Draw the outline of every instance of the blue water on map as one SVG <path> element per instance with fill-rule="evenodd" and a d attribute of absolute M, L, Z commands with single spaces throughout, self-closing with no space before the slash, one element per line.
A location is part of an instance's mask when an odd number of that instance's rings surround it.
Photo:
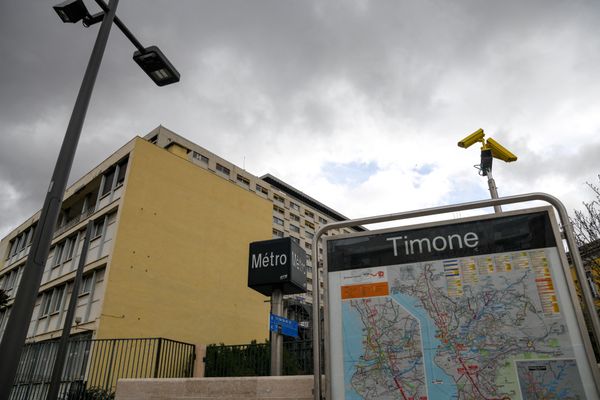
<path fill-rule="evenodd" d="M 364 354 L 362 330 L 363 324 L 358 313 L 353 311 L 350 306 L 350 302 L 342 302 L 343 327 L 342 331 L 344 336 L 343 339 L 344 380 L 345 392 L 345 400 L 363 400 L 363 397 L 359 395 L 352 389 L 351 380 L 355 370 L 355 366 L 360 357 Z"/>
<path fill-rule="evenodd" d="M 434 322 L 423 308 L 418 300 L 412 297 L 404 295 L 399 292 L 390 296 L 395 300 L 406 310 L 419 320 L 421 329 L 421 337 L 424 355 L 424 365 L 427 382 L 428 400 L 445 400 L 456 399 L 459 395 L 454 381 L 451 376 L 447 375 L 435 362 L 435 358 L 438 346 L 442 346 L 441 341 L 436 336 L 436 328 Z M 344 318 L 348 315 L 344 313 Z"/>

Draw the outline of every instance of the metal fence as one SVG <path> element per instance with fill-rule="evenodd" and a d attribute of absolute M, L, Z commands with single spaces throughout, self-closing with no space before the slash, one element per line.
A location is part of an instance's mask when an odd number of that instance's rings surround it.
<path fill-rule="evenodd" d="M 141 338 L 139 339 L 74 339 L 69 342 L 67 355 L 61 379 L 59 399 L 68 400 L 96 400 L 113 399 L 117 380 L 121 378 L 153 378 L 192 377 L 195 358 L 195 345 L 162 338 Z M 28 400 L 45 399 L 49 386 L 58 344 L 57 340 L 27 344 L 24 346 L 10 400 Z"/>
<path fill-rule="evenodd" d="M 209 345 L 206 350 L 205 363 L 205 377 L 246 376 L 270 376 L 270 343 L 253 343 L 243 345 Z M 309 375 L 313 373 L 313 340 L 296 341 L 284 342 L 283 347 L 283 375 Z"/>

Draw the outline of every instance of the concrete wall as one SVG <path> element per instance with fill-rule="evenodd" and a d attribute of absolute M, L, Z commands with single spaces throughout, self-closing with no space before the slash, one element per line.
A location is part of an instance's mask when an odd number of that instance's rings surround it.
<path fill-rule="evenodd" d="M 272 238 L 271 220 L 272 206 L 270 202 L 172 153 L 138 138 L 131 156 L 125 192 L 117 219 L 118 226 L 113 250 L 107 271 L 107 281 L 97 338 L 150 337 L 165 337 L 196 344 L 225 343 L 230 344 L 247 343 L 254 339 L 261 341 L 268 337 L 268 320 L 269 306 L 265 297 L 247 287 L 248 242 Z"/>
<path fill-rule="evenodd" d="M 254 377 L 210 378 L 172 379 L 131 379 L 119 380 L 116 392 L 116 400 L 169 400 L 173 399 L 200 400 L 224 399 L 233 400 L 313 400 L 313 375 L 309 376 Z"/>

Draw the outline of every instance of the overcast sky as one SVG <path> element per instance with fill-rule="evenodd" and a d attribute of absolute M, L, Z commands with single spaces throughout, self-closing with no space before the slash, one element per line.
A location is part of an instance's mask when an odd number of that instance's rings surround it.
<path fill-rule="evenodd" d="M 161 88 L 155 86 L 131 59 L 134 48 L 116 27 L 112 29 L 71 174 L 72 182 L 136 135 L 144 135 L 160 124 L 259 176 L 269 172 L 351 218 L 489 198 L 486 182 L 472 166 L 480 161 L 477 145 L 464 151 L 456 146 L 458 140 L 479 128 L 519 156 L 517 163 L 495 162 L 494 173 L 501 196 L 537 191 L 549 192 L 563 200 L 571 212 L 591 197 L 584 185 L 600 172 L 600 2 L 571 0 L 507 1 L 364 1 L 252 0 L 176 1 L 122 0 L 116 13 L 145 46 L 158 45 L 181 73 L 181 83 Z M 86 29 L 80 24 L 63 24 L 52 9 L 53 1 L 0 1 L 0 238 L 40 208 L 99 25 Z M 92 12 L 100 11 L 92 0 L 83 0 Z"/>

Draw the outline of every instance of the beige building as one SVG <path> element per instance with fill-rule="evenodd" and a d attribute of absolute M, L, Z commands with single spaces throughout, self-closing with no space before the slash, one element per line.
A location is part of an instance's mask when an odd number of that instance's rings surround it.
<path fill-rule="evenodd" d="M 161 126 L 142 138 L 136 137 L 67 189 L 28 333 L 29 341 L 39 341 L 59 336 L 65 315 L 88 221 L 93 220 L 92 239 L 87 256 L 72 335 L 84 333 L 94 338 L 165 337 L 193 343 L 246 343 L 254 339 L 261 341 L 268 337 L 268 304 L 265 297 L 247 288 L 248 243 L 289 235 L 310 254 L 316 229 L 323 224 L 347 218 L 271 175 L 257 177 Z M 8 307 L 0 311 L 0 336 L 4 331 L 14 297 L 31 244 L 32 235 L 39 217 L 38 212 L 0 241 L 0 285 L 10 296 Z M 308 268 L 309 294 L 294 296 L 299 303 L 312 303 L 314 270 Z"/>

